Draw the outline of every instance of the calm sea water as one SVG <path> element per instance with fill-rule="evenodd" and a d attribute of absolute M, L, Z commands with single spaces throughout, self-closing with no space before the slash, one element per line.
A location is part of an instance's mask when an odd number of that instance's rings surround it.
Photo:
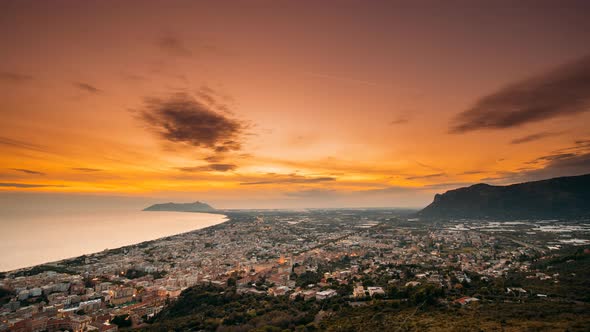
<path fill-rule="evenodd" d="M 96 252 L 150 240 L 199 229 L 218 224 L 226 220 L 225 216 L 216 214 L 172 212 L 148 212 L 133 210 L 119 210 L 113 211 L 100 209 L 96 211 L 22 211 L 18 213 L 0 213 L 0 271 L 11 270 Z"/>

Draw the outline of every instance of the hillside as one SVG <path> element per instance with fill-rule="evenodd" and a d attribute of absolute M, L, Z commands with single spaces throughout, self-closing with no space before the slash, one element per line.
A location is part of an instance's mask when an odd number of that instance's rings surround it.
<path fill-rule="evenodd" d="M 420 217 L 451 218 L 490 218 L 494 219 L 513 218 L 576 218 L 590 215 L 590 174 L 585 175 L 555 178 L 546 180 L 516 184 L 507 186 L 496 186 L 485 184 L 480 184 L 448 191 L 443 194 L 437 194 L 432 203 L 418 213 Z"/>
<path fill-rule="evenodd" d="M 197 201 L 192 203 L 171 203 L 173 202 L 152 205 L 144 209 L 143 211 L 166 211 L 187 212 L 210 212 L 217 211 L 208 204 Z"/>

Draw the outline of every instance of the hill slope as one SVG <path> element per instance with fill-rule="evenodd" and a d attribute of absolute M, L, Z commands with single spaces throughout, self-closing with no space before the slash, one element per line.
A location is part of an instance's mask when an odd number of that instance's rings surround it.
<path fill-rule="evenodd" d="M 512 218 L 566 218 L 586 216 L 590 216 L 590 174 L 586 175 L 555 178 L 546 180 L 516 184 L 507 186 L 494 186 L 486 184 L 480 184 L 448 191 L 443 194 L 437 194 L 431 204 L 417 214 L 423 217 L 454 218 L 491 218 L 495 219 Z"/>
<path fill-rule="evenodd" d="M 197 201 L 193 203 L 171 203 L 173 202 L 168 203 L 156 204 L 149 206 L 142 211 L 166 211 L 189 212 L 210 212 L 217 211 L 208 204 Z"/>

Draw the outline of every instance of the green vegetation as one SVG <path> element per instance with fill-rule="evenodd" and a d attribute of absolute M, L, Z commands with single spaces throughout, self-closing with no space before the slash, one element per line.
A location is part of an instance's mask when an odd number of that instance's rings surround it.
<path fill-rule="evenodd" d="M 58 273 L 64 273 L 74 275 L 78 274 L 77 273 L 65 267 L 60 266 L 46 265 L 39 265 L 31 268 L 14 273 L 14 277 L 25 276 L 32 276 L 49 271 L 52 271 Z"/>
<path fill-rule="evenodd" d="M 9 302 L 11 297 L 15 296 L 14 295 L 14 292 L 4 288 L 0 288 L 0 304 L 4 304 Z"/>
<path fill-rule="evenodd" d="M 111 321 L 111 323 L 115 324 L 119 327 L 121 328 L 125 327 L 129 327 L 132 325 L 132 321 L 129 315 L 126 314 L 124 315 L 115 316 Z"/>
<path fill-rule="evenodd" d="M 454 306 L 427 306 L 403 308 L 396 307 L 395 303 L 378 302 L 369 306 L 357 308 L 346 308 L 329 316 L 318 325 L 321 330 L 332 331 L 373 331 L 377 330 L 390 331 L 536 331 L 586 331 L 590 323 L 589 304 L 580 305 L 561 303 L 551 303 L 540 301 L 525 303 L 512 303 L 472 304 L 464 307 Z"/>
<path fill-rule="evenodd" d="M 129 269 L 122 275 L 125 277 L 129 279 L 135 279 L 143 277 L 150 275 L 155 279 L 163 278 L 166 274 L 166 272 L 164 271 L 146 272 L 141 270 L 133 269 Z"/>

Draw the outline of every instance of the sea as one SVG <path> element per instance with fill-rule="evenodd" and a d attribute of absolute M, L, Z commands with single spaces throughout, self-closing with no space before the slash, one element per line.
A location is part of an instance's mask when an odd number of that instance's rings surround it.
<path fill-rule="evenodd" d="M 142 211 L 138 209 L 119 209 L 114 210 L 106 209 L 73 210 L 55 209 L 12 211 L 8 213 L 0 213 L 0 271 L 7 271 L 41 264 L 138 243 L 200 229 L 221 223 L 227 220 L 226 216 L 218 214 L 178 212 L 162 212 Z"/>

